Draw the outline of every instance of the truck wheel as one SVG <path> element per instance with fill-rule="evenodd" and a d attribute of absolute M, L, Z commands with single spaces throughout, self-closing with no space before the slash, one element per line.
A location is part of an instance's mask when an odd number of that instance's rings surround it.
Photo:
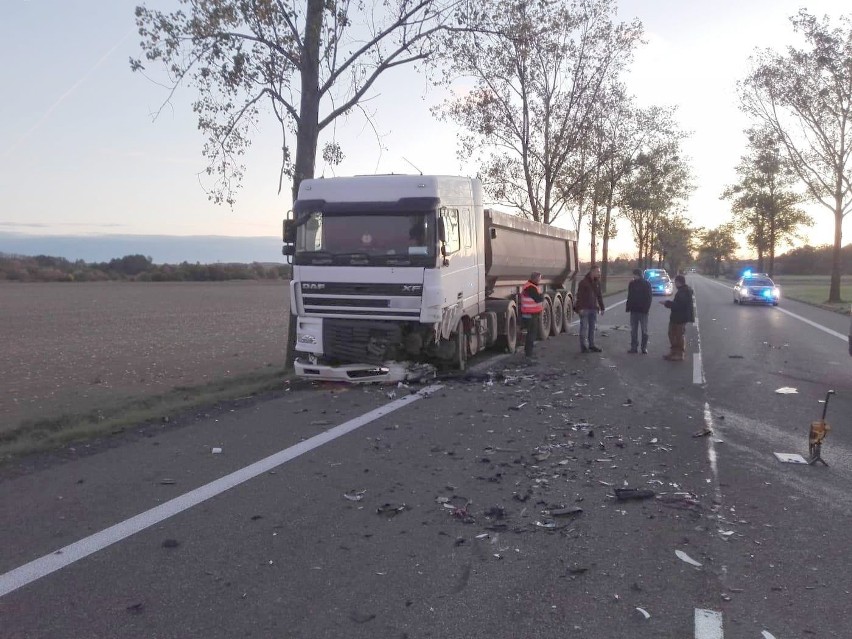
<path fill-rule="evenodd" d="M 551 332 L 549 333 L 553 336 L 557 336 L 563 331 L 564 319 L 564 313 L 565 313 L 561 296 L 556 296 L 553 301 L 552 312 Z"/>
<path fill-rule="evenodd" d="M 511 354 L 515 353 L 517 347 L 518 333 L 518 318 L 514 307 L 510 307 L 507 313 L 506 322 L 506 334 L 498 336 L 495 345 L 497 349 Z"/>
<path fill-rule="evenodd" d="M 551 328 L 553 323 L 553 308 L 551 302 L 551 298 L 546 296 L 544 299 L 543 310 L 540 316 L 540 324 L 539 339 L 543 341 L 547 339 L 550 335 Z"/>
<path fill-rule="evenodd" d="M 467 337 L 464 330 L 464 324 L 463 320 L 460 320 L 457 326 L 455 335 L 456 337 L 454 363 L 456 369 L 461 372 L 465 371 L 468 355 L 468 350 Z"/>
<path fill-rule="evenodd" d="M 570 297 L 566 297 L 563 302 L 564 317 L 563 324 L 563 331 L 566 332 L 569 330 L 569 327 L 573 320 L 574 311 L 573 308 L 573 299 Z"/>

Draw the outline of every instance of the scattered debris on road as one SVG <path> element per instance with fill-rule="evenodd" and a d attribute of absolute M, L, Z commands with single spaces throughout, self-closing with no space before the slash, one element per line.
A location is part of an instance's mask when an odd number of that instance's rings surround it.
<path fill-rule="evenodd" d="M 388 518 L 393 517 L 409 508 L 406 504 L 395 504 L 385 503 L 377 508 L 377 514 L 384 515 L 388 517 Z"/>
<path fill-rule="evenodd" d="M 777 394 L 798 394 L 798 390 L 796 388 L 792 387 L 782 387 L 775 390 L 776 395 Z"/>
<path fill-rule="evenodd" d="M 628 488 L 614 488 L 613 490 L 616 497 L 619 501 L 640 500 L 647 499 L 655 497 L 656 493 L 652 490 L 648 489 Z"/>
<path fill-rule="evenodd" d="M 684 552 L 680 550 L 675 550 L 676 556 L 684 562 L 695 567 L 702 567 L 702 564 L 693 559 L 688 555 Z"/>

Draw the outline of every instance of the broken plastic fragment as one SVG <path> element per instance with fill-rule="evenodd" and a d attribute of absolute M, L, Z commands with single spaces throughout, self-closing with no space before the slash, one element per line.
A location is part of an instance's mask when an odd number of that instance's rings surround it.
<path fill-rule="evenodd" d="M 366 489 L 359 491 L 351 491 L 348 493 L 344 493 L 343 497 L 350 501 L 360 501 L 363 499 L 363 495 L 366 493 Z"/>
<path fill-rule="evenodd" d="M 650 618 L 651 615 L 644 609 L 640 607 L 636 607 L 636 609 L 646 620 Z"/>
<path fill-rule="evenodd" d="M 772 454 L 774 454 L 778 460 L 785 463 L 802 464 L 807 464 L 808 462 L 800 454 L 784 453 L 780 453 L 776 452 Z"/>
<path fill-rule="evenodd" d="M 377 513 L 386 515 L 388 517 L 392 517 L 405 510 L 408 508 L 404 503 L 399 505 L 387 503 L 382 505 L 377 508 Z"/>
<path fill-rule="evenodd" d="M 220 447 L 214 447 L 211 449 L 211 453 L 214 454 L 221 454 L 223 449 Z"/>
<path fill-rule="evenodd" d="M 763 639 L 775 639 L 774 635 L 773 635 L 769 632 L 763 629 L 762 634 Z"/>
<path fill-rule="evenodd" d="M 582 508 L 571 507 L 565 508 L 553 509 L 548 511 L 550 516 L 557 517 L 571 516 L 580 514 L 584 511 Z"/>
<path fill-rule="evenodd" d="M 790 387 L 782 387 L 775 390 L 775 393 L 780 394 L 797 394 L 798 392 L 796 388 Z"/>
<path fill-rule="evenodd" d="M 675 553 L 677 557 L 686 563 L 696 567 L 700 567 L 703 565 L 696 561 L 684 552 L 680 550 L 676 550 Z"/>
<path fill-rule="evenodd" d="M 627 488 L 613 488 L 614 492 L 617 499 L 621 501 L 628 500 L 638 500 L 652 498 L 655 496 L 655 492 L 649 489 Z"/>

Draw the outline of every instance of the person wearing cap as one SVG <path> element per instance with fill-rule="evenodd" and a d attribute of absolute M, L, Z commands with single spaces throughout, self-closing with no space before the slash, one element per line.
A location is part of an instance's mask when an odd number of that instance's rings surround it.
<path fill-rule="evenodd" d="M 631 339 L 629 353 L 634 354 L 638 352 L 639 344 L 639 329 L 641 326 L 641 354 L 647 354 L 647 347 L 649 339 L 648 328 L 648 317 L 652 302 L 652 289 L 649 281 L 645 280 L 640 269 L 633 269 L 633 279 L 628 285 L 626 305 L 626 310 L 630 315 Z"/>
<path fill-rule="evenodd" d="M 539 335 L 539 328 L 544 305 L 544 298 L 540 286 L 541 272 L 533 272 L 527 282 L 522 286 L 520 297 L 522 322 L 526 331 L 524 350 L 526 357 L 532 357 L 534 345 Z"/>
<path fill-rule="evenodd" d="M 685 336 L 686 324 L 695 322 L 693 295 L 693 291 L 686 283 L 686 277 L 680 274 L 675 277 L 674 281 L 677 291 L 673 299 L 659 302 L 671 310 L 668 333 L 671 352 L 662 357 L 669 361 L 683 361 L 685 356 Z"/>
<path fill-rule="evenodd" d="M 601 271 L 598 266 L 592 266 L 578 285 L 576 299 L 574 307 L 580 317 L 579 339 L 582 353 L 595 352 L 600 352 L 603 350 L 595 345 L 595 332 L 598 313 L 603 314 L 605 310 L 600 283 Z"/>

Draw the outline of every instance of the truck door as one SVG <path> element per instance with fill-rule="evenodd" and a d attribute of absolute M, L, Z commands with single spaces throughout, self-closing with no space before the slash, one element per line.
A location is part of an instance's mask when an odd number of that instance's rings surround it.
<path fill-rule="evenodd" d="M 479 313 L 479 299 L 480 293 L 478 264 L 476 247 L 475 224 L 470 207 L 455 207 L 450 206 L 440 209 L 445 233 L 444 252 L 445 260 L 441 270 L 442 287 L 446 295 L 445 302 L 447 306 L 458 306 L 465 314 L 474 315 Z"/>

